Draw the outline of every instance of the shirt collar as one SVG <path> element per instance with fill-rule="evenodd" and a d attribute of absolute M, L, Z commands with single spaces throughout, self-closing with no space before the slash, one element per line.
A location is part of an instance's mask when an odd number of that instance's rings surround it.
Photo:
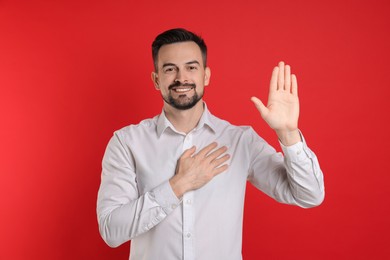
<path fill-rule="evenodd" d="M 202 115 L 197 126 L 196 125 L 195 129 L 199 129 L 205 126 L 208 126 L 212 132 L 213 131 L 215 134 L 216 129 L 212 114 L 209 111 L 205 102 L 203 102 L 204 106 L 204 110 Z M 158 137 L 160 137 L 164 131 L 168 128 L 171 128 L 173 131 L 178 132 L 168 119 L 166 117 L 164 110 L 162 110 L 162 112 L 158 118 L 157 123 L 157 129 L 156 127 Z"/>

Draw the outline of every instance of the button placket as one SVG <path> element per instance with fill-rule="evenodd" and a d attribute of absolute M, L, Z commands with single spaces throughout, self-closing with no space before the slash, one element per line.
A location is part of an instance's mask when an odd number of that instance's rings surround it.
<path fill-rule="evenodd" d="M 183 231 L 184 255 L 184 259 L 194 259 L 195 255 L 194 254 L 194 213 L 193 203 L 194 191 L 189 191 L 183 195 Z"/>
<path fill-rule="evenodd" d="M 195 258 L 194 251 L 194 216 L 193 201 L 194 191 L 189 191 L 183 195 L 183 225 L 183 258 L 186 260 L 190 259 L 190 260 Z M 184 139 L 183 148 L 183 152 L 193 146 L 193 137 L 192 133 L 188 133 Z"/>

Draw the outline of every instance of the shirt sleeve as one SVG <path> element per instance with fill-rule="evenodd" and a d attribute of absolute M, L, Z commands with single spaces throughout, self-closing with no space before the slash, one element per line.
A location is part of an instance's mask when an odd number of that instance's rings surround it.
<path fill-rule="evenodd" d="M 301 133 L 302 141 L 288 147 L 280 144 L 284 154 L 278 153 L 252 130 L 249 133 L 249 155 L 251 160 L 248 180 L 256 187 L 279 202 L 288 204 L 297 205 L 301 207 L 306 208 L 317 206 L 322 203 L 325 194 L 323 176 L 318 160 L 314 152 L 309 149 L 302 134 Z"/>
<path fill-rule="evenodd" d="M 98 192 L 97 207 L 97 214 L 100 234 L 104 240 L 109 246 L 114 247 L 118 246 L 136 236 L 148 231 L 159 223 L 178 206 L 181 202 L 174 193 L 168 181 L 162 183 L 150 191 L 143 194 L 139 194 L 136 181 L 135 164 L 132 155 L 122 144 L 119 133 L 115 133 L 108 144 L 102 162 L 102 171 L 100 188 Z"/>

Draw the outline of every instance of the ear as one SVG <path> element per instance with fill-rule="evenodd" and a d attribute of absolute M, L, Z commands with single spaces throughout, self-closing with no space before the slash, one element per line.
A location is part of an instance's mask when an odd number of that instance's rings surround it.
<path fill-rule="evenodd" d="M 153 82 L 156 89 L 156 90 L 160 90 L 159 84 L 158 75 L 156 72 L 152 72 L 151 74 L 151 78 Z"/>
<path fill-rule="evenodd" d="M 211 75 L 211 71 L 209 67 L 206 67 L 205 70 L 204 82 L 204 86 L 208 86 L 209 84 L 210 79 Z"/>

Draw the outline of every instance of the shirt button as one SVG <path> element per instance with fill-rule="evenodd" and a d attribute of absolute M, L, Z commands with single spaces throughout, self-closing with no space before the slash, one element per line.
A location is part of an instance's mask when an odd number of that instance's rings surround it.
<path fill-rule="evenodd" d="M 191 237 L 191 233 L 187 233 L 186 237 L 187 235 L 187 238 L 190 238 Z"/>
<path fill-rule="evenodd" d="M 192 201 L 189 199 L 185 202 L 189 205 L 191 205 Z"/>
<path fill-rule="evenodd" d="M 172 204 L 171 207 L 173 209 L 175 209 L 177 206 L 174 204 Z"/>
<path fill-rule="evenodd" d="M 299 150 L 298 152 L 297 150 L 297 155 L 300 155 L 301 154 L 301 150 Z"/>

